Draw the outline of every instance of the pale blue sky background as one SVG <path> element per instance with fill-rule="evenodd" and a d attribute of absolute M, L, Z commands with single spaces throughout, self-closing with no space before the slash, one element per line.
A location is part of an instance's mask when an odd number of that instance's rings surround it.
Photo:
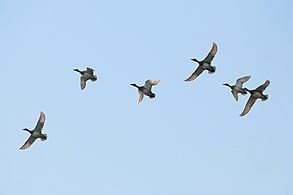
<path fill-rule="evenodd" d="M 292 91 L 293 31 L 292 20 L 293 2 L 289 0 L 207 1 L 134 1 L 52 0 L 48 1 L 26 0 L 1 0 L 0 5 L 0 31 L 1 99 L 0 103 L 1 133 L 2 140 L 0 146 L 1 165 L 0 170 L 0 194 L 11 195 L 78 195 L 82 194 L 95 195 L 237 195 L 293 195 L 293 144 Z M 272 82 L 265 92 L 269 94 L 269 100 L 265 102 L 257 101 L 249 114 L 243 118 L 239 116 L 249 96 L 240 96 L 239 103 L 235 102 L 228 88 L 221 84 L 228 82 L 232 85 L 237 78 L 247 75 L 252 76 L 245 86 L 254 89 L 268 79 Z M 210 75 L 205 72 L 197 79 L 190 83 L 183 82 L 198 66 L 189 59 L 194 58 L 203 59 L 212 46 L 212 41 L 218 43 L 218 52 L 212 63 L 217 66 L 216 74 Z M 26 151 L 17 150 L 28 139 L 29 133 L 20 130 L 25 127 L 34 128 L 41 110 L 47 117 L 43 132 L 49 134 L 46 142 L 37 141 Z M 153 90 L 157 95 L 155 99 L 145 98 L 141 104 L 137 105 L 137 90 L 128 84 L 135 82 L 140 85 L 149 78 L 162 80 Z M 78 73 L 72 72 L 73 67 L 83 69 L 87 66 L 94 68 L 99 78 L 97 82 L 88 84 L 84 91 L 80 90 Z"/>

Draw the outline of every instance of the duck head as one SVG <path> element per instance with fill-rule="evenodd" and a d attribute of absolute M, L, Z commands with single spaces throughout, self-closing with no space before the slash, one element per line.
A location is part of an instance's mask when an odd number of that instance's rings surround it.
<path fill-rule="evenodd" d="M 191 60 L 196 62 L 199 63 L 200 63 L 196 58 L 192 58 Z"/>
<path fill-rule="evenodd" d="M 222 85 L 230 87 L 231 88 L 233 87 L 227 83 L 225 83 Z"/>
<path fill-rule="evenodd" d="M 27 128 L 24 128 L 23 130 L 28 132 L 32 134 L 32 131 Z"/>
<path fill-rule="evenodd" d="M 129 84 L 131 85 L 138 88 L 138 87 L 135 83 L 131 83 L 133 84 Z"/>
<path fill-rule="evenodd" d="M 79 72 L 81 74 L 83 73 L 78 69 L 73 69 L 73 71 Z"/>

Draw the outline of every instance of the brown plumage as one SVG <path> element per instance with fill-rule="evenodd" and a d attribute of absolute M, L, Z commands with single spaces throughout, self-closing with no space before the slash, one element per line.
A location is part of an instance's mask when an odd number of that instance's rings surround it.
<path fill-rule="evenodd" d="M 238 101 L 238 93 L 242 93 L 240 94 L 245 95 L 248 93 L 242 88 L 243 84 L 243 83 L 247 82 L 250 78 L 252 76 L 244 76 L 246 77 L 242 77 L 238 79 L 237 78 L 236 84 L 232 86 L 227 83 L 226 83 L 222 85 L 228 86 L 231 90 L 232 94 L 236 101 Z"/>
<path fill-rule="evenodd" d="M 156 95 L 152 92 L 152 86 L 156 85 L 161 81 L 159 80 L 154 80 L 148 79 L 150 80 L 145 81 L 145 85 L 143 86 L 137 86 L 135 83 L 129 84 L 137 88 L 138 90 L 138 103 L 140 103 L 143 99 L 144 95 L 146 95 L 150 97 L 151 98 L 155 98 Z"/>
<path fill-rule="evenodd" d="M 269 87 L 270 81 L 268 80 L 266 80 L 264 84 L 260 85 L 260 86 L 253 90 L 250 90 L 246 88 L 243 89 L 247 91 L 251 94 L 249 99 L 248 100 L 243 111 L 240 115 L 241 116 L 243 116 L 247 114 L 250 110 L 256 101 L 258 99 L 262 99 L 260 100 L 264 101 L 268 99 L 268 94 L 264 95 L 263 92 L 266 88 L 268 85 Z"/>
<path fill-rule="evenodd" d="M 42 112 L 40 112 L 40 116 L 36 126 L 34 130 L 30 130 L 26 128 L 23 129 L 31 134 L 27 141 L 23 144 L 23 146 L 18 149 L 23 150 L 28 148 L 34 143 L 37 138 L 40 138 L 42 142 L 43 141 L 47 140 L 47 134 L 42 134 L 42 130 L 45 122 L 45 114 Z"/>
<path fill-rule="evenodd" d="M 216 43 L 213 43 L 212 47 L 210 51 L 204 60 L 200 61 L 194 58 L 190 60 L 192 60 L 198 63 L 199 65 L 196 70 L 192 73 L 190 77 L 189 77 L 184 81 L 192 81 L 198 77 L 204 70 L 206 70 L 211 74 L 215 72 L 216 71 L 216 67 L 211 65 L 211 63 L 213 59 L 217 52 L 217 47 Z"/>
<path fill-rule="evenodd" d="M 80 73 L 81 74 L 80 81 L 81 90 L 82 90 L 86 87 L 86 83 L 88 80 L 92 80 L 90 81 L 95 82 L 97 80 L 97 76 L 94 73 L 94 69 L 87 67 L 88 68 L 84 71 L 80 71 L 79 69 L 72 69 L 75 71 Z"/>

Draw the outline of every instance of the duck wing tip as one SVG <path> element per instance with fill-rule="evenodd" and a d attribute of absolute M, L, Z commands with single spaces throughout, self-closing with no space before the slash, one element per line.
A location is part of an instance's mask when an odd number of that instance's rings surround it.
<path fill-rule="evenodd" d="M 23 150 L 28 148 L 34 143 L 36 139 L 34 137 L 30 136 L 26 142 L 19 148 L 19 150 Z"/>

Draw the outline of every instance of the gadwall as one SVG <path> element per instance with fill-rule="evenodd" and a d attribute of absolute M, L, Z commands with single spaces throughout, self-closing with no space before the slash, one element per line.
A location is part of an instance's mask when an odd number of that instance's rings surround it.
<path fill-rule="evenodd" d="M 18 149 L 23 150 L 28 148 L 34 143 L 37 138 L 40 138 L 42 142 L 43 141 L 47 140 L 47 134 L 42 134 L 42 132 L 41 132 L 45 122 L 45 116 L 43 112 L 40 112 L 40 116 L 36 126 L 34 130 L 30 130 L 26 128 L 23 129 L 31 134 L 27 141 L 25 142 L 23 146 Z"/>
<path fill-rule="evenodd" d="M 93 83 L 94 82 L 97 80 L 97 76 L 94 73 L 94 69 L 87 67 L 88 68 L 84 71 L 80 71 L 79 69 L 73 69 L 74 71 L 79 72 L 82 76 L 80 78 L 80 82 L 81 90 L 83 90 L 86 86 L 86 81 L 90 79 Z"/>
<path fill-rule="evenodd" d="M 213 59 L 217 52 L 217 47 L 216 43 L 213 43 L 212 47 L 210 51 L 204 60 L 200 61 L 194 58 L 190 60 L 197 62 L 199 65 L 195 71 L 194 71 L 190 77 L 185 80 L 186 81 L 192 81 L 198 77 L 204 70 L 206 70 L 211 74 L 215 72 L 216 71 L 216 67 L 211 65 L 211 63 Z"/>
<path fill-rule="evenodd" d="M 236 84 L 232 86 L 227 83 L 223 84 L 224 85 L 229 87 L 230 88 L 233 95 L 236 101 L 238 101 L 238 93 L 242 93 L 240 94 L 244 95 L 248 93 L 242 88 L 243 84 L 244 83 L 250 79 L 252 77 L 250 76 L 245 76 L 243 77 L 242 77 L 238 79 L 237 78 Z"/>
<path fill-rule="evenodd" d="M 270 83 L 269 79 L 268 81 L 267 79 L 264 84 L 261 85 L 255 89 L 254 90 L 250 90 L 246 88 L 243 89 L 247 91 L 251 94 L 242 113 L 241 112 L 240 116 L 243 116 L 249 112 L 252 106 L 253 106 L 257 99 L 262 99 L 260 100 L 264 101 L 268 99 L 268 94 L 264 95 L 263 92 Z"/>
<path fill-rule="evenodd" d="M 143 99 L 144 95 L 150 96 L 148 97 L 151 98 L 155 98 L 155 94 L 151 91 L 152 87 L 152 86 L 156 85 L 161 81 L 159 80 L 152 80 L 148 79 L 150 80 L 145 81 L 145 85 L 143 86 L 138 86 L 134 83 L 129 85 L 135 86 L 134 87 L 138 88 L 138 103 L 140 103 Z"/>

